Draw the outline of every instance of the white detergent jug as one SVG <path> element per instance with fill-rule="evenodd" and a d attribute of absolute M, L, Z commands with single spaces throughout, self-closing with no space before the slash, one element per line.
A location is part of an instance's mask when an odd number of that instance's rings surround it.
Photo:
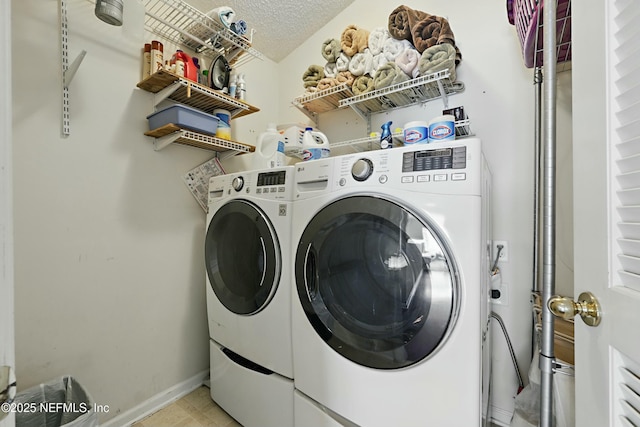
<path fill-rule="evenodd" d="M 284 153 L 284 144 L 282 136 L 277 130 L 275 124 L 270 123 L 266 131 L 260 134 L 257 140 L 255 151 L 250 153 L 239 154 L 226 158 L 221 161 L 222 166 L 226 173 L 232 173 L 249 170 L 266 169 L 278 167 L 287 165 L 287 159 Z"/>
<path fill-rule="evenodd" d="M 312 160 L 329 157 L 330 155 L 330 148 L 328 138 L 321 132 L 317 131 L 313 131 L 311 127 L 307 127 L 303 135 L 302 142 L 302 157 L 303 161 Z"/>
<path fill-rule="evenodd" d="M 283 166 L 287 163 L 284 151 L 284 141 L 282 140 L 282 136 L 277 130 L 275 124 L 271 123 L 268 126 L 267 131 L 260 134 L 256 146 L 254 166 L 253 169 L 273 168 Z"/>

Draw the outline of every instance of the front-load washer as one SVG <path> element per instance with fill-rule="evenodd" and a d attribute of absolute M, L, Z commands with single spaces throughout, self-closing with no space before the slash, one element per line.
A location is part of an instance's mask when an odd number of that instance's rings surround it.
<path fill-rule="evenodd" d="M 357 425 L 362 427 L 393 426 L 427 426 L 469 427 L 486 425 L 490 374 L 489 311 L 490 221 L 489 208 L 490 176 L 478 138 L 427 144 L 347 155 L 300 165 L 296 171 L 292 233 L 295 287 L 292 305 L 295 398 L 294 403 L 294 425 L 307 426 Z"/>
<path fill-rule="evenodd" d="M 281 168 L 249 171 L 214 177 L 210 179 L 206 237 L 205 241 L 206 293 L 211 355 L 211 396 L 218 404 L 244 426 L 293 426 L 293 377 L 291 331 L 291 266 L 290 233 L 292 209 L 293 165 Z"/>

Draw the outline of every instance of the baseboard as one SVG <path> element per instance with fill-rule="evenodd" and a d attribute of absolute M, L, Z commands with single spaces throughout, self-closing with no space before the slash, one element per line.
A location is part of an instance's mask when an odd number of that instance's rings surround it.
<path fill-rule="evenodd" d="M 491 421 L 496 425 L 503 427 L 509 427 L 511 420 L 513 416 L 513 413 L 504 409 L 492 405 L 491 410 Z"/>
<path fill-rule="evenodd" d="M 207 369 L 184 381 L 171 387 L 168 389 L 155 395 L 133 408 L 101 424 L 100 427 L 127 427 L 136 422 L 175 401 L 201 386 L 207 378 L 209 374 L 209 370 Z"/>

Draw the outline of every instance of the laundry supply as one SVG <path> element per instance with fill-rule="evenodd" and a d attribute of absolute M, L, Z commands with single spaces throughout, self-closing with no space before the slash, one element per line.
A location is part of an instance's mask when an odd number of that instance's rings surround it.
<path fill-rule="evenodd" d="M 144 43 L 143 56 L 142 79 L 143 80 L 151 75 L 151 45 L 150 43 L 146 43 L 145 45 Z"/>
<path fill-rule="evenodd" d="M 219 119 L 216 133 L 216 137 L 229 140 L 231 139 L 231 132 L 230 119 L 231 121 L 230 111 L 225 109 L 214 109 L 213 114 Z"/>
<path fill-rule="evenodd" d="M 198 72 L 195 64 L 191 57 L 182 50 L 177 50 L 172 56 L 170 62 L 172 66 L 175 64 L 175 74 L 182 76 L 197 83 L 198 79 Z"/>
<path fill-rule="evenodd" d="M 163 44 L 157 40 L 153 40 L 151 43 L 152 48 L 151 49 L 151 66 L 150 73 L 153 74 L 158 71 L 163 69 L 164 64 Z"/>
<path fill-rule="evenodd" d="M 236 96 L 237 85 L 236 78 L 237 78 L 236 74 L 232 74 L 230 78 L 229 89 L 229 93 L 228 93 L 230 97 L 235 98 Z"/>
<path fill-rule="evenodd" d="M 392 140 L 392 134 L 390 128 L 392 121 L 388 121 L 381 126 L 382 130 L 382 132 L 380 138 L 380 148 L 384 149 L 391 148 L 393 147 Z"/>
<path fill-rule="evenodd" d="M 306 127 L 302 139 L 302 159 L 305 161 L 329 157 L 330 155 L 330 149 L 327 137 L 321 132 L 315 131 L 310 127 Z"/>
<path fill-rule="evenodd" d="M 285 166 L 287 162 L 284 150 L 284 142 L 282 136 L 277 130 L 275 123 L 270 123 L 266 131 L 260 134 L 257 141 L 255 154 L 257 158 L 256 160 L 254 169 L 264 168 L 266 167 L 271 168 Z"/>
<path fill-rule="evenodd" d="M 429 123 L 429 142 L 446 141 L 455 140 L 455 119 L 453 115 L 442 115 L 432 119 Z"/>
<path fill-rule="evenodd" d="M 244 74 L 239 74 L 237 77 L 236 98 L 242 101 L 246 100 L 246 85 L 245 81 Z"/>
<path fill-rule="evenodd" d="M 425 121 L 411 121 L 406 124 L 403 131 L 404 145 L 409 145 L 419 143 L 428 143 L 429 133 L 429 123 Z"/>

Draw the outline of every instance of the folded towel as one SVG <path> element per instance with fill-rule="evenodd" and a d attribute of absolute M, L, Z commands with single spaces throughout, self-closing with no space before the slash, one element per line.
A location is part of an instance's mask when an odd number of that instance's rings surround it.
<path fill-rule="evenodd" d="M 312 65 L 304 72 L 302 77 L 305 88 L 317 85 L 319 81 L 325 77 L 324 72 L 324 67 L 317 65 Z"/>
<path fill-rule="evenodd" d="M 233 9 L 227 6 L 223 6 L 221 7 L 215 8 L 208 12 L 206 15 L 219 22 L 223 24 L 225 27 L 230 28 L 231 24 L 235 18 L 235 13 Z"/>
<path fill-rule="evenodd" d="M 374 88 L 379 89 L 394 85 L 409 80 L 408 76 L 403 72 L 395 62 L 388 62 L 388 63 L 379 68 L 374 77 Z"/>
<path fill-rule="evenodd" d="M 419 75 L 422 76 L 438 72 L 438 71 L 449 70 L 450 73 L 449 78 L 452 83 L 456 80 L 455 64 L 456 54 L 456 49 L 450 43 L 445 43 L 427 48 L 422 54 L 418 65 Z"/>
<path fill-rule="evenodd" d="M 363 75 L 355 78 L 352 86 L 352 90 L 355 95 L 360 95 L 374 90 L 374 81 L 373 77 L 367 75 Z"/>
<path fill-rule="evenodd" d="M 406 49 L 396 57 L 395 62 L 410 78 L 416 77 L 418 73 L 417 67 L 422 54 L 416 50 L 417 49 Z"/>
<path fill-rule="evenodd" d="M 358 27 L 355 25 L 349 25 L 343 32 L 341 36 L 341 49 L 347 56 L 351 57 L 360 52 L 363 52 L 368 46 L 369 31 Z"/>
<path fill-rule="evenodd" d="M 245 21 L 243 20 L 239 20 L 230 24 L 230 29 L 235 33 L 238 35 L 243 35 L 247 33 L 247 25 Z"/>
<path fill-rule="evenodd" d="M 340 41 L 334 38 L 329 38 L 323 42 L 321 52 L 323 57 L 329 62 L 336 62 L 337 59 L 341 51 Z"/>
<path fill-rule="evenodd" d="M 336 67 L 338 72 L 343 71 L 347 71 L 349 67 L 349 63 L 351 59 L 349 56 L 348 56 L 343 52 L 342 51 L 336 61 Z"/>
<path fill-rule="evenodd" d="M 394 61 L 397 56 L 405 50 L 410 49 L 414 49 L 414 46 L 407 40 L 402 40 L 396 39 L 391 37 L 386 40 L 384 44 L 383 53 L 388 61 Z"/>
<path fill-rule="evenodd" d="M 348 71 L 341 71 L 343 72 L 339 72 L 336 78 L 337 83 L 340 84 L 346 83 L 347 84 L 350 88 L 353 84 L 354 80 L 354 76 Z"/>
<path fill-rule="evenodd" d="M 384 47 L 384 43 L 390 36 L 388 29 L 383 27 L 379 27 L 371 31 L 370 35 L 369 33 L 368 46 L 373 56 L 377 55 L 381 53 Z"/>
<path fill-rule="evenodd" d="M 437 44 L 449 43 L 456 48 L 456 65 L 461 61 L 461 55 L 459 50 L 455 44 L 455 37 L 447 19 L 433 15 L 428 18 L 420 21 L 412 28 L 413 43 L 417 50 L 421 53 L 428 48 Z"/>
<path fill-rule="evenodd" d="M 325 64 L 324 71 L 325 77 L 335 78 L 336 77 L 338 72 L 337 67 L 335 62 L 327 62 L 329 63 Z"/>
<path fill-rule="evenodd" d="M 348 70 L 350 71 L 353 76 L 360 76 L 366 74 L 371 75 L 372 71 L 373 56 L 368 48 L 364 52 L 355 54 L 351 59 Z"/>
<path fill-rule="evenodd" d="M 319 81 L 316 87 L 318 91 L 324 90 L 329 88 L 334 87 L 338 84 L 336 79 L 335 78 L 331 78 L 325 77 Z"/>
<path fill-rule="evenodd" d="M 401 39 L 412 40 L 412 36 L 411 31 L 413 27 L 417 22 L 427 18 L 432 15 L 425 12 L 414 10 L 407 6 L 401 5 L 394 10 L 390 15 L 388 19 L 388 30 L 391 36 L 397 39 Z"/>

